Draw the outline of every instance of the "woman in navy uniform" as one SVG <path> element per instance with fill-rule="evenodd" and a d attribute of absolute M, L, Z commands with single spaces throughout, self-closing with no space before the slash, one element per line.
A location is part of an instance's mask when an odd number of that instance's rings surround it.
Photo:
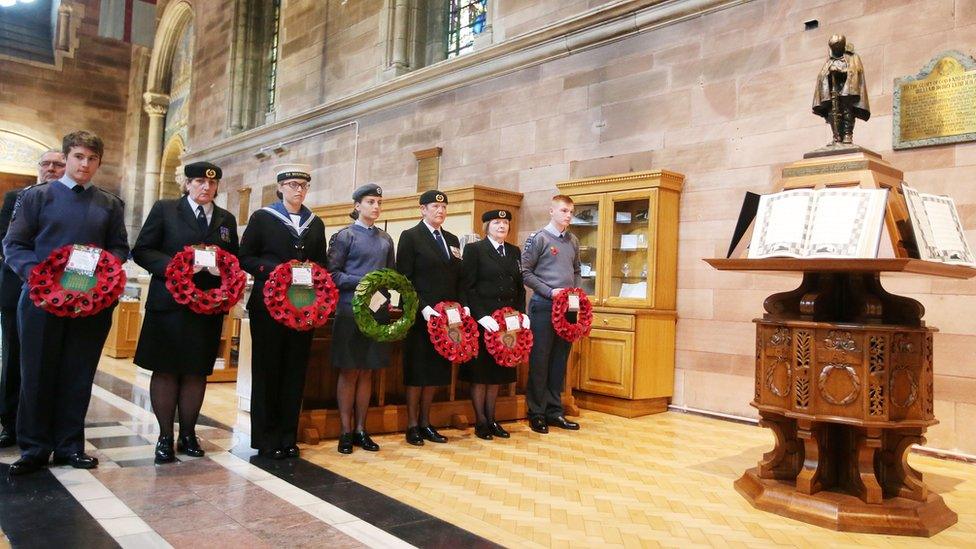
<path fill-rule="evenodd" d="M 332 344 L 332 366 L 339 370 L 337 397 L 342 431 L 338 443 L 338 452 L 345 454 L 351 453 L 354 445 L 369 451 L 379 451 L 379 446 L 369 436 L 365 429 L 365 421 L 371 397 L 373 371 L 386 367 L 389 362 L 389 344 L 373 340 L 362 334 L 354 320 L 351 304 L 355 288 L 366 274 L 379 269 L 395 267 L 394 242 L 387 233 L 375 226 L 382 210 L 382 189 L 374 184 L 365 184 L 353 192 L 354 209 L 349 216 L 355 221 L 332 236 L 329 247 L 328 268 L 340 291 L 340 298 L 335 317 Z M 379 322 L 385 323 L 389 320 L 386 309 L 382 307 L 375 316 Z"/>
<path fill-rule="evenodd" d="M 423 218 L 417 225 L 403 232 L 398 242 L 396 258 L 397 270 L 409 279 L 415 287 L 419 297 L 420 311 L 404 342 L 404 383 L 407 387 L 408 418 L 407 443 L 419 446 L 424 444 L 424 440 L 440 443 L 448 441 L 429 422 L 430 409 L 437 386 L 449 385 L 451 381 L 451 363 L 434 350 L 427 329 L 427 321 L 433 316 L 440 316 L 432 307 L 442 301 L 460 301 L 461 256 L 458 237 L 442 229 L 447 212 L 448 197 L 441 191 L 429 190 L 420 196 L 420 212 Z"/>
<path fill-rule="evenodd" d="M 225 315 L 199 314 L 176 302 L 166 287 L 166 268 L 174 256 L 188 245 L 204 244 L 218 246 L 233 254 L 238 252 L 237 222 L 235 216 L 213 203 L 222 174 L 220 167 L 208 162 L 195 162 L 183 167 L 186 180 L 183 198 L 158 200 L 147 215 L 132 252 L 133 260 L 152 274 L 146 301 L 146 313 L 134 359 L 135 364 L 153 372 L 150 384 L 150 398 L 160 429 L 155 455 L 156 464 L 175 461 L 173 429 L 175 414 L 178 406 L 180 433 L 177 450 L 187 455 L 197 457 L 205 455 L 195 435 L 195 427 L 206 390 L 206 379 L 213 371 Z M 195 284 L 202 289 L 212 289 L 220 286 L 219 270 L 211 268 L 198 271 L 193 277 Z"/>
<path fill-rule="evenodd" d="M 251 447 L 259 450 L 259 454 L 276 459 L 298 457 L 297 432 L 306 372 L 313 332 L 292 330 L 271 318 L 264 303 L 264 286 L 270 274 L 279 264 L 293 260 L 314 262 L 325 268 L 326 260 L 325 224 L 304 205 L 311 179 L 309 165 L 284 165 L 276 168 L 279 201 L 260 209 L 252 214 L 241 239 L 240 258 L 242 268 L 255 278 L 247 305 L 252 342 L 251 433 Z"/>
<path fill-rule="evenodd" d="M 492 210 L 484 213 L 482 217 L 486 238 L 466 245 L 463 253 L 461 290 L 464 302 L 470 307 L 471 313 L 486 331 L 496 332 L 503 328 L 489 315 L 500 308 L 510 307 L 522 313 L 522 322 L 528 329 L 528 317 L 524 314 L 526 293 L 523 285 L 519 261 L 521 253 L 518 247 L 505 242 L 510 226 L 511 212 L 504 210 Z M 516 368 L 500 366 L 487 351 L 483 338 L 479 338 L 479 354 L 477 358 L 459 370 L 459 379 L 470 383 L 472 403 L 476 418 L 475 435 L 488 441 L 494 437 L 509 438 L 509 434 L 495 419 L 495 407 L 500 385 L 516 382 Z"/>

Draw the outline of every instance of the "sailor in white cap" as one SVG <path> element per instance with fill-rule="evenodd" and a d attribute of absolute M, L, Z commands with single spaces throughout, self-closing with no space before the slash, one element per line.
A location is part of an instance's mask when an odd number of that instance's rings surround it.
<path fill-rule="evenodd" d="M 254 277 L 254 285 L 247 304 L 252 341 L 251 444 L 263 456 L 278 459 L 298 457 L 297 432 L 306 372 L 313 332 L 293 330 L 271 318 L 264 303 L 264 286 L 271 272 L 280 264 L 294 260 L 317 263 L 325 268 L 327 254 L 324 223 L 304 205 L 311 181 L 310 166 L 299 164 L 275 166 L 279 201 L 258 210 L 252 214 L 242 237 L 239 256 L 242 268 Z"/>

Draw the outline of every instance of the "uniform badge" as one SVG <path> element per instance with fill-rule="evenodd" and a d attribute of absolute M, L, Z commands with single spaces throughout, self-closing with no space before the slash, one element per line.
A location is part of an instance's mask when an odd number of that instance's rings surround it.
<path fill-rule="evenodd" d="M 212 178 L 210 179 L 216 178 L 216 172 L 213 168 L 208 168 L 205 172 L 205 176 L 208 178 Z"/>
<path fill-rule="evenodd" d="M 219 233 L 220 235 L 220 239 L 225 242 L 231 242 L 229 228 L 221 225 Z"/>
<path fill-rule="evenodd" d="M 438 202 L 444 202 L 446 198 L 443 194 L 438 194 L 436 195 L 435 196 L 435 200 Z"/>
<path fill-rule="evenodd" d="M 505 219 L 507 215 L 508 214 L 504 211 L 500 211 L 498 214 L 498 215 L 500 219 Z"/>
<path fill-rule="evenodd" d="M 550 248 L 550 252 L 552 256 L 554 256 L 558 255 L 559 251 L 557 247 L 555 246 L 551 246 Z"/>
<path fill-rule="evenodd" d="M 381 188 L 377 186 L 375 189 L 375 193 L 379 196 L 382 196 L 382 190 Z"/>

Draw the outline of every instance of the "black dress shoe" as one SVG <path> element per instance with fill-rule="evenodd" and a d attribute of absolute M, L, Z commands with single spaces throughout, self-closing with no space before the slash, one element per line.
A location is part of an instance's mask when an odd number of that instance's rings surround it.
<path fill-rule="evenodd" d="M 286 451 L 282 449 L 278 448 L 272 448 L 268 449 L 260 449 L 258 453 L 259 456 L 271 459 L 280 460 L 286 458 Z"/>
<path fill-rule="evenodd" d="M 338 452 L 344 454 L 349 454 L 353 453 L 354 437 L 353 433 L 345 433 L 340 435 L 338 442 Z"/>
<path fill-rule="evenodd" d="M 16 436 L 13 430 L 3 429 L 0 433 L 0 448 L 5 448 L 14 446 L 16 443 Z"/>
<path fill-rule="evenodd" d="M 24 456 L 9 466 L 8 474 L 12 476 L 26 475 L 43 469 L 47 464 L 47 460 L 31 456 Z"/>
<path fill-rule="evenodd" d="M 353 444 L 367 451 L 375 452 L 380 450 L 379 445 L 372 440 L 367 432 L 363 431 L 360 431 L 353 434 Z"/>
<path fill-rule="evenodd" d="M 288 458 L 298 458 L 300 455 L 300 450 L 297 445 L 293 445 L 284 449 L 285 456 Z"/>
<path fill-rule="evenodd" d="M 446 443 L 448 439 L 444 436 L 438 433 L 433 426 L 428 425 L 428 426 L 419 428 L 420 435 L 425 439 L 437 443 Z"/>
<path fill-rule="evenodd" d="M 424 441 L 420 431 L 420 428 L 416 426 L 412 427 L 408 427 L 405 436 L 407 443 L 417 446 L 424 446 Z"/>
<path fill-rule="evenodd" d="M 492 427 L 488 424 L 476 424 L 474 431 L 476 436 L 481 439 L 486 440 L 493 440 Z"/>
<path fill-rule="evenodd" d="M 549 432 L 549 430 L 545 418 L 540 416 L 535 416 L 530 418 L 530 426 L 532 430 L 538 433 L 545 434 Z"/>
<path fill-rule="evenodd" d="M 510 438 L 510 433 L 505 430 L 498 422 L 493 420 L 488 424 L 491 429 L 492 434 L 496 437 L 503 438 Z"/>
<path fill-rule="evenodd" d="M 159 464 L 170 463 L 176 461 L 176 458 L 174 450 L 174 441 L 172 436 L 159 435 L 155 449 L 154 463 Z"/>
<path fill-rule="evenodd" d="M 200 446 L 197 438 L 195 434 L 188 435 L 180 435 L 177 445 L 177 451 L 186 455 L 194 457 L 201 457 L 205 455 L 205 451 Z"/>
<path fill-rule="evenodd" d="M 570 430 L 579 430 L 581 426 L 577 423 L 568 420 L 563 416 L 558 416 L 553 418 L 547 418 L 546 423 L 551 426 L 555 426 L 563 429 Z"/>
<path fill-rule="evenodd" d="M 97 458 L 89 456 L 83 452 L 77 452 L 68 456 L 55 456 L 52 460 L 52 464 L 57 465 L 69 465 L 74 468 L 81 469 L 92 469 L 97 468 L 99 462 Z"/>

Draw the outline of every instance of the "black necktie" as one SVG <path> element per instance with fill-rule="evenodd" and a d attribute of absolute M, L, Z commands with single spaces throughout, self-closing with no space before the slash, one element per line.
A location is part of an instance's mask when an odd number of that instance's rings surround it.
<path fill-rule="evenodd" d="M 444 241 L 439 230 L 435 230 L 433 231 L 435 238 L 436 242 L 442 251 L 444 251 L 446 259 L 450 259 L 450 255 L 448 254 L 445 246 Z"/>
<path fill-rule="evenodd" d="M 208 224 L 204 210 L 203 205 L 198 205 L 197 210 L 197 222 L 201 232 L 206 232 L 208 228 Z"/>
<path fill-rule="evenodd" d="M 76 185 L 72 187 L 72 191 L 78 194 L 82 193 L 85 190 L 83 186 L 79 184 L 76 184 Z"/>
<path fill-rule="evenodd" d="M 497 252 L 498 252 L 500 256 L 504 257 L 505 256 L 504 249 L 504 244 L 500 244 L 497 248 Z"/>

